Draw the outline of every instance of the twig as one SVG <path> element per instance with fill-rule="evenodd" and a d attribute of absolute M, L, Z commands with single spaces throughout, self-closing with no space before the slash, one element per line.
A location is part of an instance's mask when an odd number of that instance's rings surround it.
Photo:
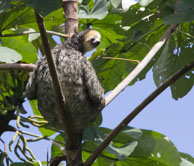
<path fill-rule="evenodd" d="M 40 33 L 33 30 L 28 30 L 30 31 L 24 31 L 20 33 L 12 34 L 1 34 L 0 37 L 11 37 L 25 35 L 37 33 Z M 58 32 L 50 31 L 46 30 L 47 35 L 48 34 L 55 35 L 61 37 L 67 38 L 70 36 L 67 34 L 63 34 Z"/>
<path fill-rule="evenodd" d="M 135 62 L 139 64 L 141 62 L 138 60 L 134 60 L 125 58 L 111 57 L 100 57 L 103 59 L 117 60 L 127 61 L 131 62 Z"/>
<path fill-rule="evenodd" d="M 176 29 L 177 25 L 171 25 L 167 30 L 160 40 L 156 43 L 145 57 L 135 68 L 122 82 L 118 85 L 117 86 L 105 99 L 105 105 L 107 105 L 119 94 L 127 87 L 129 83 L 133 81 L 138 75 L 146 66 L 152 59 L 156 53 L 157 53 L 167 40 L 174 31 Z"/>
<path fill-rule="evenodd" d="M 185 74 L 194 67 L 194 61 L 188 65 L 184 67 L 180 70 L 171 76 L 159 87 L 153 92 L 140 104 L 119 124 L 104 140 L 96 149 L 92 154 L 86 161 L 84 165 L 84 166 L 88 166 L 92 165 L 92 164 L 98 156 L 105 148 L 117 135 L 122 129 L 128 125 L 128 123 L 132 121 L 145 107 L 149 104 L 159 95 L 169 86 L 179 79 L 179 78 Z"/>
<path fill-rule="evenodd" d="M 71 117 L 68 110 L 64 95 L 63 94 L 58 78 L 54 63 L 52 57 L 51 53 L 50 48 L 46 34 L 45 28 L 44 25 L 43 20 L 37 12 L 35 12 L 36 19 L 38 24 L 42 40 L 42 41 L 46 55 L 48 65 L 51 76 L 55 90 L 56 92 L 59 105 L 59 110 L 64 120 L 64 128 L 66 132 L 68 138 L 72 138 L 70 140 L 70 145 L 71 147 L 75 147 L 77 143 L 77 139 L 76 138 L 74 129 L 72 124 Z"/>
<path fill-rule="evenodd" d="M 44 139 L 52 142 L 53 143 L 54 142 L 60 144 L 64 144 L 64 142 L 59 141 L 46 137 L 48 136 L 43 136 L 31 133 L 19 130 L 18 130 L 20 133 L 34 137 L 38 138 L 37 139 L 37 140 Z M 27 142 L 30 142 L 34 140 L 29 140 L 28 138 Z"/>
<path fill-rule="evenodd" d="M 194 36 L 188 33 L 178 29 L 176 31 L 181 33 L 193 39 L 194 39 Z"/>
<path fill-rule="evenodd" d="M 37 66 L 34 64 L 14 64 L 9 63 L 5 64 L 0 64 L 0 70 L 22 70 L 31 71 Z"/>

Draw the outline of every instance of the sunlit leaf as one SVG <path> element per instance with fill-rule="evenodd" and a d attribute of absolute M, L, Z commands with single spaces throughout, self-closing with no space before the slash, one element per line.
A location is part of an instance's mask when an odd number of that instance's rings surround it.
<path fill-rule="evenodd" d="M 20 61 L 22 58 L 22 56 L 17 52 L 13 49 L 6 47 L 0 46 L 0 62 L 13 63 Z"/>
<path fill-rule="evenodd" d="M 95 4 L 91 11 L 81 10 L 80 8 L 79 15 L 78 17 L 81 18 L 91 19 L 92 18 L 99 19 L 103 19 L 108 13 L 108 4 L 107 0 L 97 0 L 99 1 L 95 1 Z"/>

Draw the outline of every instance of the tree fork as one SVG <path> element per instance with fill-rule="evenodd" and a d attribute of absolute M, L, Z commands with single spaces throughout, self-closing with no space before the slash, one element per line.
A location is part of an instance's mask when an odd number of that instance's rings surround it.
<path fill-rule="evenodd" d="M 84 166 L 88 166 L 92 165 L 92 164 L 100 154 L 113 139 L 117 136 L 119 132 L 121 132 L 124 127 L 125 127 L 149 104 L 158 96 L 167 88 L 172 84 L 178 80 L 179 78 L 185 74 L 194 67 L 194 61 L 192 62 L 181 69 L 177 72 L 171 76 L 160 86 L 154 91 L 137 106 L 124 120 L 122 120 L 120 124 L 107 136 L 104 140 L 95 150 L 92 154 L 86 161 L 84 165 Z"/>

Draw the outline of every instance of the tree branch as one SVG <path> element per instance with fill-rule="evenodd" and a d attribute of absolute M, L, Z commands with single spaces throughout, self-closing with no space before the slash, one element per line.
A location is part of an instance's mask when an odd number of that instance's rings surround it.
<path fill-rule="evenodd" d="M 180 70 L 171 76 L 160 86 L 153 92 L 140 104 L 119 124 L 104 140 L 97 148 L 92 154 L 86 161 L 84 165 L 85 166 L 90 166 L 96 159 L 99 155 L 117 135 L 122 129 L 128 125 L 128 123 L 132 121 L 145 107 L 149 104 L 159 95 L 169 86 L 179 79 L 179 78 L 185 74 L 194 67 L 194 61 L 188 65 L 184 67 Z"/>
<path fill-rule="evenodd" d="M 167 40 L 174 31 L 176 29 L 177 25 L 171 25 L 167 30 L 160 40 L 155 44 L 145 57 L 135 68 L 122 82 L 118 85 L 117 86 L 105 99 L 105 105 L 107 105 L 118 95 L 135 79 L 138 75 L 146 66 L 152 59 L 155 55 L 157 53 Z"/>
<path fill-rule="evenodd" d="M 115 60 L 119 60 L 131 62 L 134 62 L 138 64 L 141 62 L 138 60 L 129 59 L 125 58 L 113 57 L 100 57 L 103 59 Z"/>
<path fill-rule="evenodd" d="M 20 33 L 14 34 L 0 34 L 0 37 L 11 37 L 25 35 L 37 33 L 40 33 L 33 30 L 28 30 L 30 31 L 24 31 Z M 70 36 L 67 34 L 63 34 L 58 32 L 50 31 L 46 30 L 47 35 L 48 34 L 55 35 L 61 37 L 67 38 Z"/>
<path fill-rule="evenodd" d="M 35 14 L 38 25 L 40 32 L 40 36 L 41 34 L 42 41 L 46 55 L 47 61 L 49 68 L 50 73 L 52 78 L 53 84 L 56 92 L 57 98 L 59 105 L 59 110 L 64 120 L 64 129 L 68 137 L 71 138 L 70 141 L 70 145 L 71 147 L 75 147 L 77 143 L 76 137 L 75 136 L 75 132 L 72 123 L 70 114 L 68 110 L 64 95 L 60 85 L 55 67 L 51 53 L 50 48 L 46 34 L 45 28 L 44 25 L 43 20 L 37 12 L 35 12 Z"/>
<path fill-rule="evenodd" d="M 5 64 L 0 64 L 0 70 L 22 70 L 31 71 L 37 66 L 34 64 L 16 64 L 9 63 Z"/>

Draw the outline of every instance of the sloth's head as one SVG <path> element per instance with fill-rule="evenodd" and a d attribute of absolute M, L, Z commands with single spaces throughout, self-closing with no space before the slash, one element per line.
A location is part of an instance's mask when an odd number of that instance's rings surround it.
<path fill-rule="evenodd" d="M 99 32 L 95 30 L 91 29 L 87 29 L 85 30 L 80 32 L 76 34 L 75 34 L 67 40 L 67 44 L 71 47 L 75 48 L 74 49 L 83 53 L 85 53 L 92 50 L 96 48 L 100 43 L 101 36 Z"/>

